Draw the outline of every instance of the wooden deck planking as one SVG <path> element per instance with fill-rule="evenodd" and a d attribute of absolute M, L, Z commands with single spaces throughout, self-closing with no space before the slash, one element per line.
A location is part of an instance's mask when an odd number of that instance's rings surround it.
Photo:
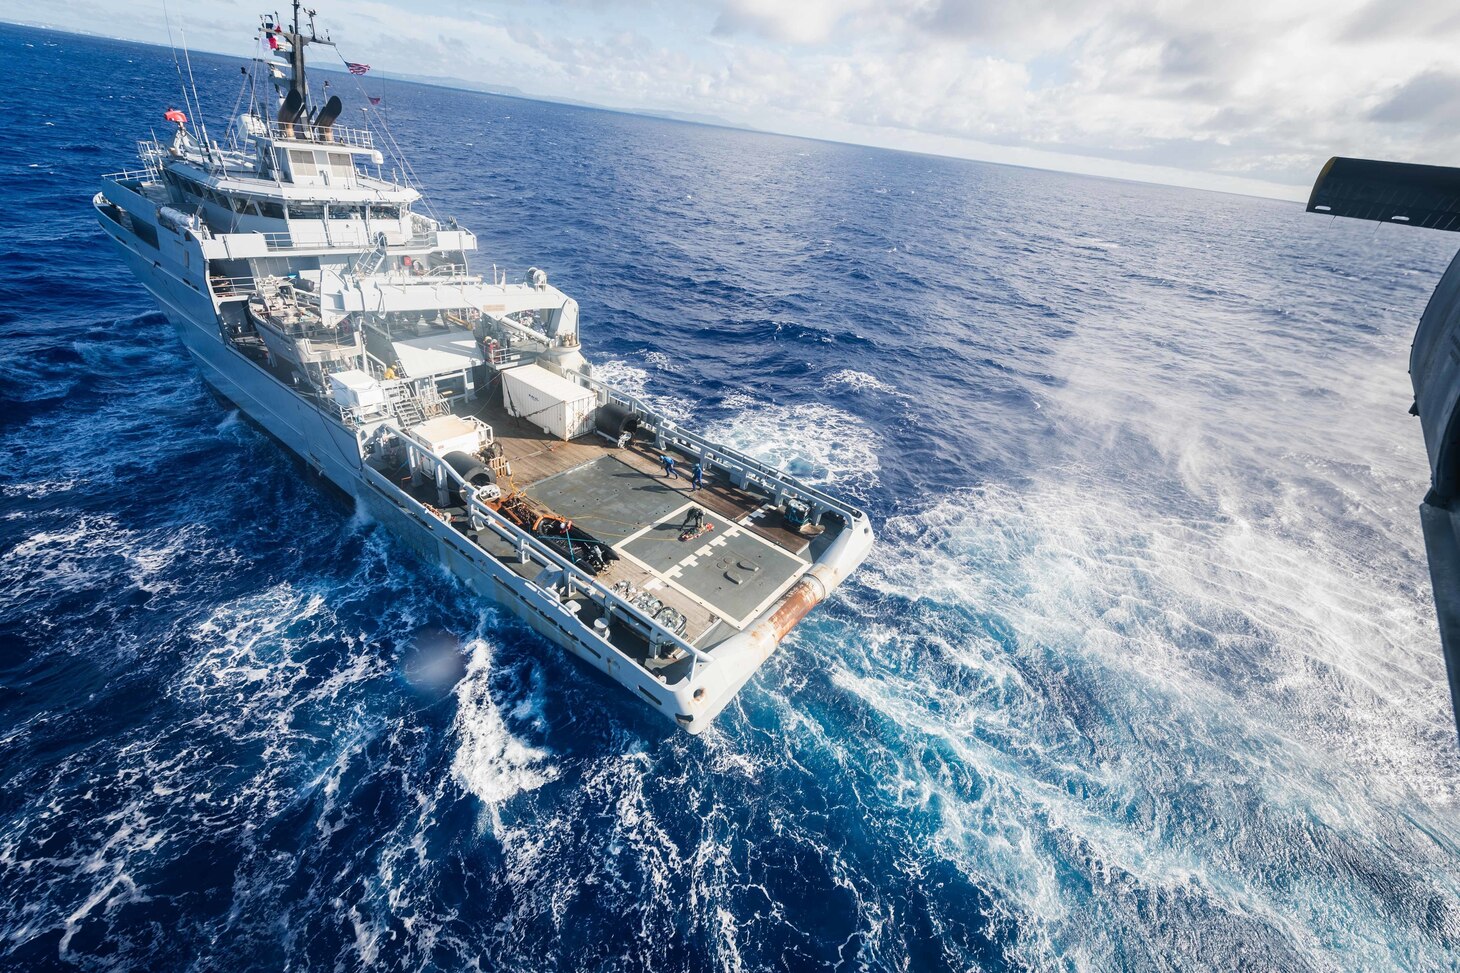
<path fill-rule="evenodd" d="M 490 425 L 512 468 L 511 486 L 523 491 L 542 480 L 578 467 L 606 455 L 611 455 L 649 477 L 662 478 L 660 452 L 650 443 L 635 441 L 622 450 L 596 434 L 565 442 L 524 420 L 508 415 L 495 395 L 489 401 L 473 403 L 475 416 Z M 736 522 L 782 548 L 797 554 L 804 554 L 809 544 L 808 537 L 782 527 L 777 516 L 765 518 L 771 522 L 744 521 L 744 517 L 768 503 L 767 498 L 736 488 L 721 474 L 707 475 L 705 485 L 700 491 L 691 491 L 688 475 L 695 459 L 675 453 L 681 480 L 670 479 L 666 485 L 725 519 Z"/>

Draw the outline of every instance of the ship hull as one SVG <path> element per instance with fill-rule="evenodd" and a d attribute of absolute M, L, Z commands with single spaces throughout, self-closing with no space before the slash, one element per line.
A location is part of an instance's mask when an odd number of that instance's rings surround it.
<path fill-rule="evenodd" d="M 361 460 L 355 434 L 223 341 L 218 316 L 210 299 L 197 294 L 190 283 L 133 248 L 108 228 L 109 234 L 134 273 L 153 296 L 197 366 L 204 381 L 312 469 L 355 501 L 357 507 L 428 563 L 437 563 L 482 599 L 509 610 L 544 637 L 648 702 L 693 735 L 703 730 L 753 673 L 749 672 L 685 715 L 673 691 L 631 662 L 595 647 L 574 630 L 582 627 L 569 609 L 537 586 L 464 540 L 456 531 L 412 508 Z"/>
<path fill-rule="evenodd" d="M 478 596 L 515 613 L 535 631 L 622 686 L 680 728 L 697 735 L 723 710 L 802 618 L 866 558 L 874 539 L 866 514 L 830 505 L 845 525 L 797 580 L 754 618 L 740 621 L 737 633 L 714 645 L 711 655 L 690 645 L 688 675 L 671 682 L 659 667 L 649 667 L 575 613 L 580 610 L 560 563 L 531 550 L 531 538 L 503 536 L 518 549 L 492 555 L 375 467 L 357 433 L 337 416 L 241 351 L 222 334 L 230 296 L 214 297 L 204 270 L 208 262 L 194 236 L 157 222 L 143 240 L 109 205 L 123 209 L 134 226 L 158 213 L 153 201 L 114 182 L 115 199 L 99 193 L 95 201 L 102 226 L 131 270 L 157 301 L 208 384 L 334 486 L 427 562 L 439 564 Z M 787 484 L 772 474 L 765 495 L 778 503 Z M 738 477 L 766 477 L 767 471 L 740 463 Z M 709 448 L 731 463 L 725 448 L 699 440 L 692 448 Z M 638 405 L 605 386 L 604 393 L 636 410 Z"/>

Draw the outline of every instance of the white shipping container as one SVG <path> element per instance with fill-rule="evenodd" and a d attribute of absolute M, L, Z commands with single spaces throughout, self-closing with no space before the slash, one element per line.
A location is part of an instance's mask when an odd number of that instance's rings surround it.
<path fill-rule="evenodd" d="M 504 406 L 509 415 L 523 418 L 548 434 L 567 440 L 590 434 L 594 431 L 594 416 L 598 403 L 597 394 L 535 363 L 501 371 Z"/>
<path fill-rule="evenodd" d="M 473 417 L 461 417 L 449 414 L 431 418 L 411 428 L 410 432 L 416 439 L 426 444 L 435 455 L 444 457 L 449 453 L 458 451 L 473 454 L 490 440 L 490 428 Z"/>

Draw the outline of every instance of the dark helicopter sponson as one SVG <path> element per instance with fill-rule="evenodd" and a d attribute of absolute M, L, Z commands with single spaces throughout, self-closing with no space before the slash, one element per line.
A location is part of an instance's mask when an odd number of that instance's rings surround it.
<path fill-rule="evenodd" d="M 1460 398 L 1460 257 L 1458 253 L 1438 284 L 1422 316 L 1411 348 L 1410 371 L 1415 399 L 1410 411 L 1419 417 L 1432 473 L 1431 489 L 1419 505 L 1454 712 L 1460 730 L 1460 518 L 1460 422 L 1456 419 Z M 1309 212 L 1449 231 L 1460 231 L 1460 168 L 1333 157 L 1320 172 L 1306 208 Z"/>

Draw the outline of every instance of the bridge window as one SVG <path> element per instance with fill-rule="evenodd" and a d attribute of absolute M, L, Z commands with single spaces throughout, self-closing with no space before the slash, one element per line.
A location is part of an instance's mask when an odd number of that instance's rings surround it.
<path fill-rule="evenodd" d="M 325 219 L 325 213 L 323 204 L 316 202 L 290 201 L 288 208 L 288 218 L 293 219 Z"/>

